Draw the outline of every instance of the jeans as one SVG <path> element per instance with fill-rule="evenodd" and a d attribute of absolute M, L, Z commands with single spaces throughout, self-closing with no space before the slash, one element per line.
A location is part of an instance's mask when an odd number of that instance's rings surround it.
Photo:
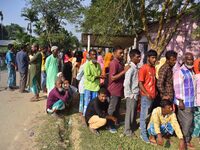
<path fill-rule="evenodd" d="M 140 122 L 141 136 L 144 138 L 142 139 L 146 139 L 147 137 L 147 131 L 146 127 L 147 129 L 146 119 L 148 115 L 150 112 L 151 106 L 153 101 L 148 99 L 149 98 L 145 96 L 141 96 L 141 105 L 140 118 Z"/>
<path fill-rule="evenodd" d="M 44 92 L 46 89 L 46 73 L 47 72 L 43 71 L 41 73 L 41 87 Z"/>
<path fill-rule="evenodd" d="M 7 66 L 8 72 L 8 87 L 12 87 L 16 86 L 16 72 L 14 67 L 9 65 Z"/>
<path fill-rule="evenodd" d="M 79 112 L 82 113 L 83 113 L 84 107 L 84 93 L 80 93 L 80 97 L 79 106 Z"/>
<path fill-rule="evenodd" d="M 84 92 L 84 105 L 83 116 L 85 116 L 87 108 L 88 105 L 90 101 L 97 97 L 98 93 L 99 92 L 86 90 Z"/>

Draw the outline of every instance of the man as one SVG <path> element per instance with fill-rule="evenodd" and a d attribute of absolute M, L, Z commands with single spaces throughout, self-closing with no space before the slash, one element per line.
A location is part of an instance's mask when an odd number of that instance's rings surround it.
<path fill-rule="evenodd" d="M 148 138 L 147 135 L 146 125 L 145 120 L 150 112 L 150 110 L 152 103 L 156 96 L 156 81 L 155 77 L 156 77 L 155 65 L 157 58 L 157 52 L 154 50 L 149 50 L 147 53 L 147 64 L 145 64 L 140 68 L 139 73 L 139 84 L 141 96 L 141 105 L 140 118 L 140 122 L 141 134 L 140 136 L 143 141 L 147 143 L 150 143 Z"/>
<path fill-rule="evenodd" d="M 126 72 L 125 77 L 124 84 L 124 93 L 126 100 L 126 110 L 125 121 L 125 125 L 124 134 L 127 136 L 132 136 L 133 132 L 134 125 L 136 125 L 137 108 L 137 104 L 139 92 L 138 77 L 138 63 L 140 63 L 141 58 L 141 54 L 139 50 L 138 49 L 134 49 L 129 52 L 130 60 L 131 60 L 130 65 L 130 69 Z"/>
<path fill-rule="evenodd" d="M 84 85 L 85 88 L 84 93 L 84 107 L 83 116 L 85 116 L 86 110 L 88 105 L 90 101 L 97 97 L 98 92 L 100 88 L 100 78 L 102 77 L 101 74 L 101 69 L 99 63 L 97 63 L 97 52 L 94 50 L 90 50 L 89 53 L 90 61 L 89 61 L 85 64 L 84 71 L 84 78 L 85 76 Z"/>
<path fill-rule="evenodd" d="M 154 109 L 151 115 L 150 122 L 149 122 L 147 130 L 149 135 L 150 135 L 149 139 L 152 144 L 154 144 L 163 145 L 164 141 L 163 140 L 163 136 L 173 135 L 174 131 L 179 139 L 180 143 L 179 144 L 179 150 L 183 150 L 185 149 L 185 145 L 182 132 L 180 128 L 179 124 L 177 120 L 176 115 L 172 110 L 172 102 L 168 100 L 162 100 L 160 104 L 161 107 L 158 107 Z M 157 141 L 156 142 L 155 137 L 157 137 Z"/>
<path fill-rule="evenodd" d="M 161 99 L 165 99 L 170 100 L 172 101 L 174 96 L 173 81 L 173 67 L 176 63 L 177 58 L 177 54 L 176 52 L 171 50 L 172 51 L 167 51 L 165 55 L 166 59 L 166 61 L 164 65 L 162 66 L 161 67 L 159 70 L 157 83 L 157 87 L 160 94 Z"/>
<path fill-rule="evenodd" d="M 68 95 L 68 91 L 65 91 L 62 86 L 63 82 L 61 79 L 57 79 L 55 83 L 55 87 L 51 90 L 48 96 L 47 103 L 47 107 L 46 109 L 47 113 L 48 113 L 52 114 L 64 109 L 65 109 L 65 105 L 67 101 L 69 96 Z"/>
<path fill-rule="evenodd" d="M 12 44 L 8 44 L 8 52 L 6 54 L 6 61 L 8 72 L 8 82 L 7 80 L 8 86 L 8 90 L 12 90 L 11 91 L 16 87 L 16 67 L 17 69 L 15 58 L 16 60 L 14 52 L 14 45 Z"/>
<path fill-rule="evenodd" d="M 43 91 L 43 93 L 46 93 L 47 92 L 46 85 L 46 77 L 45 64 L 46 58 L 47 46 L 43 46 L 43 44 L 40 48 L 41 53 L 42 57 L 41 72 L 41 88 Z"/>
<path fill-rule="evenodd" d="M 58 47 L 56 46 L 52 46 L 51 50 L 52 54 L 51 55 L 47 57 L 45 65 L 46 74 L 47 76 L 46 80 L 46 84 L 48 95 L 49 93 L 54 87 L 58 72 L 58 65 L 59 65 L 57 56 L 58 54 Z"/>
<path fill-rule="evenodd" d="M 185 52 L 185 59 L 184 63 L 180 69 L 181 70 L 177 70 L 174 75 L 174 81 L 175 99 L 174 101 L 178 108 L 178 110 L 177 114 L 180 125 L 181 126 L 184 137 L 184 139 L 187 145 L 187 148 L 194 149 L 194 147 L 191 143 L 191 130 L 194 117 L 193 116 L 193 112 L 194 102 L 196 94 L 194 80 L 193 75 L 194 77 L 193 67 L 194 59 L 192 53 L 187 52 L 186 54 Z"/>
<path fill-rule="evenodd" d="M 70 105 L 72 103 L 73 97 L 78 91 L 79 90 L 75 87 L 71 85 L 70 84 L 68 80 L 64 80 L 63 83 L 64 90 L 68 91 L 69 98 L 68 99 L 68 105 Z"/>
<path fill-rule="evenodd" d="M 109 80 L 108 89 L 111 97 L 110 98 L 109 106 L 108 110 L 108 114 L 114 116 L 118 119 L 117 122 L 119 123 L 120 114 L 119 110 L 120 106 L 121 98 L 123 95 L 123 88 L 124 76 L 127 71 L 130 67 L 129 65 L 124 68 L 123 62 L 124 50 L 119 46 L 117 46 L 114 50 L 114 59 L 110 62 L 109 69 Z M 117 132 L 115 126 L 111 124 L 110 127 L 110 131 L 111 133 L 115 133 Z"/>
<path fill-rule="evenodd" d="M 107 95 L 106 94 L 107 92 L 105 88 L 101 88 L 98 92 L 98 97 L 91 101 L 90 102 L 87 108 L 85 117 L 86 121 L 87 126 L 88 125 L 91 132 L 97 135 L 99 135 L 99 132 L 96 130 L 98 129 L 106 124 L 108 120 L 114 122 L 116 122 L 116 118 L 112 116 L 107 114 L 108 105 L 109 105 L 106 99 Z"/>
<path fill-rule="evenodd" d="M 20 73 L 20 86 L 19 86 L 21 94 L 22 93 L 26 92 L 25 91 L 26 86 L 27 78 L 28 71 L 29 59 L 28 55 L 26 51 L 27 51 L 27 45 L 22 45 L 21 47 L 21 51 L 18 52 L 16 56 L 16 61 L 19 73 Z"/>
<path fill-rule="evenodd" d="M 32 92 L 34 95 L 35 96 L 31 98 L 31 102 L 34 102 L 39 100 L 40 85 L 41 81 L 41 67 L 42 57 L 40 52 L 39 51 L 39 45 L 37 44 L 33 44 L 31 48 L 33 55 L 33 56 L 30 60 L 30 66 L 29 70 L 30 76 L 29 82 L 30 88 Z"/>

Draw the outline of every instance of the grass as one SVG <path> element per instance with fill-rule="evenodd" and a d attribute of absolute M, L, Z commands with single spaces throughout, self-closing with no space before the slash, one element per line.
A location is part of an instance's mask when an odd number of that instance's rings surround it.
<path fill-rule="evenodd" d="M 100 130 L 100 133 L 101 135 L 97 137 L 98 136 L 93 135 L 88 129 L 89 128 L 80 127 L 81 137 L 80 149 L 83 150 L 159 150 L 177 150 L 179 145 L 179 141 L 177 137 L 173 136 L 170 140 L 172 144 L 171 145 L 165 140 L 164 146 L 156 146 L 149 144 L 147 144 L 140 139 L 140 131 L 138 128 L 135 132 L 135 133 L 137 137 L 129 137 L 123 136 L 124 125 L 123 125 L 117 130 L 119 131 L 115 134 L 113 134 L 104 129 L 105 130 Z M 196 149 L 200 149 L 200 145 L 195 143 L 199 143 L 197 139 L 193 139 L 192 143 L 194 143 L 196 147 Z M 125 101 L 122 101 L 121 104 L 121 108 L 122 108 L 121 112 L 125 112 Z M 139 122 L 139 118 L 138 117 L 137 122 Z"/>
<path fill-rule="evenodd" d="M 171 139 L 172 144 L 170 145 L 165 141 L 164 146 L 156 146 L 149 144 L 144 143 L 139 137 L 140 133 L 139 129 L 135 130 L 136 137 L 129 137 L 123 136 L 124 125 L 120 126 L 116 134 L 112 134 L 104 129 L 100 130 L 100 136 L 97 136 L 91 133 L 88 128 L 83 126 L 79 117 L 79 114 L 77 113 L 78 109 L 73 107 L 73 109 L 66 113 L 64 117 L 61 119 L 56 118 L 49 115 L 45 115 L 45 116 L 41 118 L 41 124 L 38 128 L 39 133 L 36 137 L 37 149 L 44 150 L 178 150 L 179 141 L 177 137 L 173 136 Z M 200 149 L 200 145 L 197 139 L 193 139 L 192 142 L 195 145 L 196 149 Z M 77 145 L 77 144 L 77 140 L 81 142 Z M 77 135 L 77 130 L 79 131 L 78 136 Z M 76 107 L 79 105 L 75 104 Z M 124 108 L 124 105 L 121 106 Z M 124 104 L 124 102 L 121 103 Z"/>
<path fill-rule="evenodd" d="M 118 133 L 114 134 L 109 133 L 107 130 L 100 130 L 100 136 L 93 135 L 90 131 L 86 128 L 81 127 L 80 130 L 82 134 L 81 135 L 81 150 L 126 150 L 171 150 L 177 150 L 178 148 L 179 141 L 177 137 L 173 136 L 171 139 L 172 143 L 170 146 L 165 140 L 165 143 L 163 147 L 161 146 L 156 146 L 149 144 L 144 143 L 139 137 L 139 129 L 134 133 L 138 136 L 136 137 L 129 137 L 123 136 L 123 131 L 124 127 L 123 126 L 118 129 Z M 193 139 L 193 143 L 195 144 L 196 148 L 196 149 L 200 149 L 200 145 L 194 143 L 197 143 L 197 139 Z"/>
<path fill-rule="evenodd" d="M 63 118 L 59 118 L 48 115 L 47 115 L 42 118 L 43 122 L 41 126 L 39 127 L 38 128 L 38 133 L 39 133 L 36 138 L 37 146 L 38 149 L 43 150 L 66 150 L 66 149 L 70 150 L 72 146 L 69 138 L 71 133 L 71 129 L 69 124 L 69 118 L 65 116 Z"/>

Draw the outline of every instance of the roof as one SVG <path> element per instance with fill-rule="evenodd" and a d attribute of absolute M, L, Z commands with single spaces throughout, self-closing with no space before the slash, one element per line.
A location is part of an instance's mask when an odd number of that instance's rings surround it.
<path fill-rule="evenodd" d="M 134 39 L 135 37 L 133 36 L 123 35 L 109 36 L 110 40 L 109 42 L 103 42 L 105 43 L 100 42 L 100 37 L 101 39 L 102 35 L 96 34 L 82 33 L 81 37 L 81 41 L 83 46 L 87 46 L 88 39 L 88 35 L 90 35 L 90 46 L 93 47 L 110 47 L 121 46 L 123 48 L 127 48 L 133 45 L 134 45 Z"/>
<path fill-rule="evenodd" d="M 0 40 L 0 46 L 7 46 L 9 44 L 14 44 L 15 40 Z"/>

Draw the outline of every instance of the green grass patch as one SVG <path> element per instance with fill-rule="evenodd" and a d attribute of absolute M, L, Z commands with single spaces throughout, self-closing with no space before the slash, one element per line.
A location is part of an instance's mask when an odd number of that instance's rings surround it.
<path fill-rule="evenodd" d="M 178 138 L 174 136 L 170 139 L 172 143 L 170 146 L 169 143 L 165 141 L 165 143 L 163 147 L 161 146 L 156 146 L 149 144 L 144 143 L 139 137 L 140 134 L 139 129 L 134 133 L 138 136 L 136 137 L 129 137 L 123 136 L 123 134 L 124 126 L 122 126 L 118 129 L 118 133 L 114 134 L 113 134 L 106 130 L 100 130 L 100 136 L 93 135 L 88 129 L 88 128 L 81 127 L 80 129 L 81 133 L 81 144 L 80 149 L 83 150 L 159 150 L 177 150 L 178 148 L 179 141 Z M 195 143 L 197 143 L 197 139 L 193 139 L 193 143 L 196 145 L 196 149 L 200 149 L 200 148 L 199 144 L 196 144 Z"/>
<path fill-rule="evenodd" d="M 43 123 L 38 128 L 38 133 L 39 133 L 36 138 L 37 146 L 38 149 L 43 150 L 70 150 L 71 148 L 71 144 L 69 136 L 71 133 L 71 129 L 69 123 L 68 125 L 69 119 L 69 117 L 65 116 L 63 118 L 59 118 L 48 115 L 47 115 L 43 117 Z"/>

